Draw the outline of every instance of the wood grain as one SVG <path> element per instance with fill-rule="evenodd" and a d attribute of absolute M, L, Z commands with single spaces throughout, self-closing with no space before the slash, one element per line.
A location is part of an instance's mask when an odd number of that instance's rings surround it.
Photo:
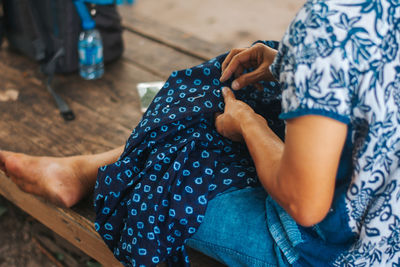
<path fill-rule="evenodd" d="M 126 7 L 120 7 L 119 11 L 123 19 L 123 25 L 127 30 L 164 45 L 164 46 L 168 46 L 180 52 L 197 58 L 203 61 L 208 60 L 231 49 L 221 45 L 213 44 L 195 36 L 181 31 L 181 30 L 165 25 L 150 19 L 142 15 L 135 13 L 132 8 Z"/>
<path fill-rule="evenodd" d="M 122 145 L 142 116 L 136 90 L 136 83 L 166 79 L 173 70 L 191 67 L 226 50 L 194 37 L 143 18 L 130 16 L 127 12 L 121 11 L 126 29 L 124 33 L 125 52 L 122 58 L 111 64 L 106 65 L 104 78 L 94 81 L 85 81 L 76 74 L 56 76 L 54 87 L 58 94 L 65 99 L 76 114 L 75 121 L 65 122 L 61 117 L 50 94 L 46 90 L 44 84 L 45 76 L 40 73 L 38 64 L 3 47 L 0 51 L 0 93 L 10 90 L 19 96 L 0 100 L 0 149 L 9 150 L 36 155 L 63 156 L 98 153 Z M 88 197 L 71 209 L 59 208 L 39 198 L 22 192 L 4 175 L 0 172 L 0 193 L 19 207 L 105 266 L 120 266 L 93 227 L 95 215 L 92 205 L 92 196 Z M 197 266 L 201 266 L 202 261 L 198 260 Z M 201 256 L 194 257 L 199 260 Z"/>
<path fill-rule="evenodd" d="M 92 257 L 99 261 L 104 266 L 122 266 L 113 256 L 111 252 L 94 229 L 93 223 L 69 209 L 63 209 L 36 197 L 25 193 L 19 190 L 14 183 L 4 175 L 0 173 L 0 193 L 9 200 L 45 225 Z"/>

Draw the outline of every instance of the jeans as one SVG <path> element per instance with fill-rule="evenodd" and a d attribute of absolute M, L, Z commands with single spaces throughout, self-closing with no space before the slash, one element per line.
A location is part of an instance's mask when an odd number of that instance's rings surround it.
<path fill-rule="evenodd" d="M 258 187 L 256 188 L 248 188 L 237 190 L 232 190 L 216 197 L 209 202 L 204 219 L 198 230 L 191 238 L 187 240 L 186 245 L 203 253 L 231 267 L 248 266 L 261 266 L 265 267 L 274 266 L 289 266 L 288 262 L 283 257 L 275 242 L 269 232 L 266 222 L 266 216 L 265 201 L 267 194 L 263 188 Z"/>

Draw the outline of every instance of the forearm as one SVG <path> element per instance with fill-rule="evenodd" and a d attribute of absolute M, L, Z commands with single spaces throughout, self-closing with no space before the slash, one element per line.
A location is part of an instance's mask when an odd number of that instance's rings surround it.
<path fill-rule="evenodd" d="M 321 116 L 315 115 L 302 116 L 286 121 L 286 129 L 285 144 L 278 138 L 268 126 L 266 120 L 243 102 L 235 99 L 233 92 L 228 88 L 222 88 L 225 102 L 225 112 L 217 116 L 215 124 L 218 132 L 224 136 L 236 141 L 244 140 L 254 161 L 259 179 L 266 190 L 300 225 L 309 226 L 322 220 L 326 215 L 332 202 L 335 185 L 335 179 L 340 157 L 346 136 L 347 126 L 341 122 Z"/>
<path fill-rule="evenodd" d="M 260 182 L 271 197 L 282 207 L 289 213 L 296 222 L 305 226 L 309 226 L 315 223 L 322 217 L 318 215 L 321 208 L 315 204 L 314 196 L 310 189 L 314 187 L 308 180 L 303 178 L 301 173 L 295 174 L 290 170 L 292 166 L 286 166 L 282 167 L 284 159 L 284 149 L 285 145 L 280 139 L 268 126 L 264 118 L 257 114 L 254 114 L 242 120 L 242 129 L 243 137 L 245 141 L 255 165 Z"/>
<path fill-rule="evenodd" d="M 241 128 L 242 126 L 242 135 L 245 141 L 255 165 L 259 179 L 263 186 L 270 195 L 282 205 L 282 190 L 279 189 L 278 174 L 279 169 L 284 149 L 284 144 L 278 136 L 269 128 L 265 119 L 259 115 L 254 113 L 242 119 Z"/>
<path fill-rule="evenodd" d="M 254 113 L 247 113 L 245 118 L 241 118 L 241 132 L 255 164 L 260 181 L 268 193 L 300 224 L 310 226 L 322 220 L 329 210 L 333 197 L 335 185 L 335 179 L 341 151 L 343 146 L 347 130 L 346 125 L 336 121 L 318 116 L 306 116 L 287 122 L 287 131 L 285 144 L 274 134 L 262 117 Z"/>

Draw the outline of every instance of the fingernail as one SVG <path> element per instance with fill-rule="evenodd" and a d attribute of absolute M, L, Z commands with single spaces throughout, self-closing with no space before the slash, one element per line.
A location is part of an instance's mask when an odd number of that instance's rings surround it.
<path fill-rule="evenodd" d="M 239 89 L 239 84 L 236 80 L 234 82 L 233 80 L 231 87 L 232 85 L 232 89 L 237 90 Z"/>
<path fill-rule="evenodd" d="M 227 94 L 227 90 L 230 90 L 226 87 L 223 87 L 222 92 L 224 96 Z"/>

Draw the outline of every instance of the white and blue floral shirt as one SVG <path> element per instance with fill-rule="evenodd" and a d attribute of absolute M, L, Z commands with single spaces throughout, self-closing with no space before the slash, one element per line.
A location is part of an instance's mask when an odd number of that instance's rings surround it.
<path fill-rule="evenodd" d="M 280 238 L 278 244 L 290 263 L 302 265 L 369 266 L 400 266 L 400 132 L 399 128 L 400 120 L 400 0 L 309 0 L 299 12 L 289 27 L 280 45 L 279 51 L 271 70 L 283 86 L 282 101 L 283 111 L 281 118 L 288 119 L 303 115 L 314 114 L 330 117 L 348 125 L 348 137 L 341 159 L 338 172 L 335 195 L 331 211 L 322 222 L 311 228 L 297 227 L 297 232 L 284 220 L 285 214 L 279 207 L 275 207 L 281 219 L 281 229 L 287 230 L 286 243 Z"/>

